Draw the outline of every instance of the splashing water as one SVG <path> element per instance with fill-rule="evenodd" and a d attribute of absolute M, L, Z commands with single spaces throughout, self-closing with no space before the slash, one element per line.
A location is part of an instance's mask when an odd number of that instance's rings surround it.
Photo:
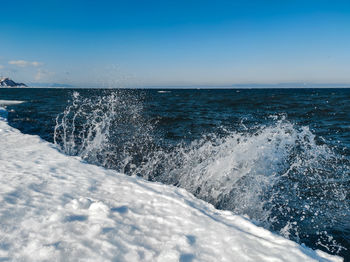
<path fill-rule="evenodd" d="M 162 139 L 154 139 L 154 125 L 142 115 L 142 103 L 133 96 L 119 96 L 115 93 L 109 95 L 85 99 L 75 92 L 71 103 L 62 114 L 57 117 L 54 140 L 63 152 L 70 155 L 78 155 L 89 162 L 115 169 L 126 174 L 142 176 L 146 179 L 174 185 L 184 188 L 198 197 L 213 204 L 218 208 L 230 210 L 238 214 L 249 216 L 256 223 L 297 241 L 337 254 L 346 248 L 338 239 L 344 239 L 343 235 L 349 235 L 349 198 L 346 187 L 349 183 L 350 162 L 348 158 L 337 154 L 329 145 L 317 143 L 315 136 L 307 126 L 297 126 L 288 121 L 286 116 L 273 116 L 271 124 L 244 128 L 242 132 L 226 131 L 206 135 L 189 143 L 182 142 L 176 145 L 161 145 Z"/>
<path fill-rule="evenodd" d="M 62 114 L 58 115 L 56 119 L 56 125 L 54 131 L 54 143 L 65 153 L 69 155 L 79 156 L 91 163 L 98 164 L 110 168 L 114 168 L 123 173 L 127 173 L 130 168 L 134 166 L 133 161 L 139 160 L 144 158 L 143 152 L 147 152 L 152 143 L 152 126 L 144 121 L 141 115 L 142 107 L 140 99 L 134 96 L 130 97 L 126 94 L 119 96 L 115 93 L 109 95 L 85 98 L 80 96 L 78 92 L 74 92 L 71 103 Z"/>

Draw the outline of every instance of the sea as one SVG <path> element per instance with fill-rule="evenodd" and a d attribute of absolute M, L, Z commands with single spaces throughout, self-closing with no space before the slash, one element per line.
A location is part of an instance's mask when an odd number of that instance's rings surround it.
<path fill-rule="evenodd" d="M 24 101 L 7 106 L 9 124 L 26 134 L 37 135 L 53 144 L 64 154 L 81 157 L 86 162 L 115 170 L 129 176 L 139 176 L 146 180 L 164 183 L 183 188 L 199 198 L 212 204 L 219 209 L 227 210 L 250 219 L 253 223 L 306 246 L 344 257 L 346 261 L 350 261 L 350 89 L 323 88 L 317 89 L 247 89 L 133 89 L 2 88 L 0 92 L 0 100 Z"/>

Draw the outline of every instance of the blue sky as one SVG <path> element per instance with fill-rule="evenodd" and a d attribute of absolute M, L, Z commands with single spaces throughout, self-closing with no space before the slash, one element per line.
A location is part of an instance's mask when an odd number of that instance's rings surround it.
<path fill-rule="evenodd" d="M 313 82 L 318 83 L 350 83 L 350 1 L 300 1 L 296 0 L 264 1 L 135 1 L 67 1 L 61 0 L 29 1 L 5 0 L 0 2 L 1 9 L 0 22 L 0 74 L 9 76 L 19 81 L 28 82 L 55 82 L 82 85 L 86 84 L 111 86 L 126 85 L 137 86 L 160 85 L 225 85 L 241 83 Z"/>

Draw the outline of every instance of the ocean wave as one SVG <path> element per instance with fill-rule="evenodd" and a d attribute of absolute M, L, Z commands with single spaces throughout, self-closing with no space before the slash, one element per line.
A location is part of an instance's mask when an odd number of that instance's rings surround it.
<path fill-rule="evenodd" d="M 160 145 L 160 139 L 154 139 L 154 126 L 142 117 L 142 102 L 132 97 L 119 97 L 115 94 L 93 98 L 84 98 L 75 92 L 72 102 L 58 118 L 55 130 L 55 143 L 66 154 L 80 156 L 88 162 L 108 167 L 129 175 L 137 175 L 149 180 L 178 186 L 184 188 L 198 197 L 213 204 L 218 208 L 232 211 L 236 214 L 246 215 L 258 224 L 296 241 L 323 248 L 333 253 L 338 253 L 346 248 L 333 237 L 338 234 L 337 228 L 343 231 L 348 229 L 348 222 L 343 222 L 350 211 L 346 185 L 350 168 L 349 159 L 336 153 L 327 143 L 320 144 L 308 126 L 298 126 L 290 122 L 285 115 L 271 116 L 269 124 L 242 128 L 242 132 L 224 130 L 220 132 L 207 134 L 189 144 L 185 142 L 169 146 Z"/>
<path fill-rule="evenodd" d="M 26 101 L 12 100 L 0 100 L 0 105 L 4 106 L 9 105 L 14 105 L 23 103 Z"/>

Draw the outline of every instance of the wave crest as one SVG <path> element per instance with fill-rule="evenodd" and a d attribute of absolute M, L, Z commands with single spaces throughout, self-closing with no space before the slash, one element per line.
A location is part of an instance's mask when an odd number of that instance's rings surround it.
<path fill-rule="evenodd" d="M 347 230 L 349 223 L 343 221 L 348 215 L 350 210 L 346 186 L 349 181 L 348 174 L 350 169 L 349 158 L 339 155 L 327 143 L 320 144 L 307 126 L 298 126 L 288 121 L 286 116 L 271 116 L 272 123 L 261 126 L 242 127 L 243 132 L 223 131 L 206 135 L 189 143 L 181 142 L 176 145 L 170 145 L 160 138 L 154 139 L 155 124 L 143 117 L 141 100 L 132 96 L 114 94 L 83 99 L 78 93 L 74 93 L 71 103 L 62 114 L 57 117 L 54 142 L 67 154 L 80 156 L 89 162 L 115 169 L 126 174 L 142 176 L 146 179 L 174 185 L 184 188 L 200 198 L 213 204 L 218 208 L 230 210 L 237 214 L 246 215 L 259 224 L 294 240 L 302 241 L 311 246 L 320 246 L 335 254 L 345 248 L 332 237 L 339 234 L 338 230 Z"/>

